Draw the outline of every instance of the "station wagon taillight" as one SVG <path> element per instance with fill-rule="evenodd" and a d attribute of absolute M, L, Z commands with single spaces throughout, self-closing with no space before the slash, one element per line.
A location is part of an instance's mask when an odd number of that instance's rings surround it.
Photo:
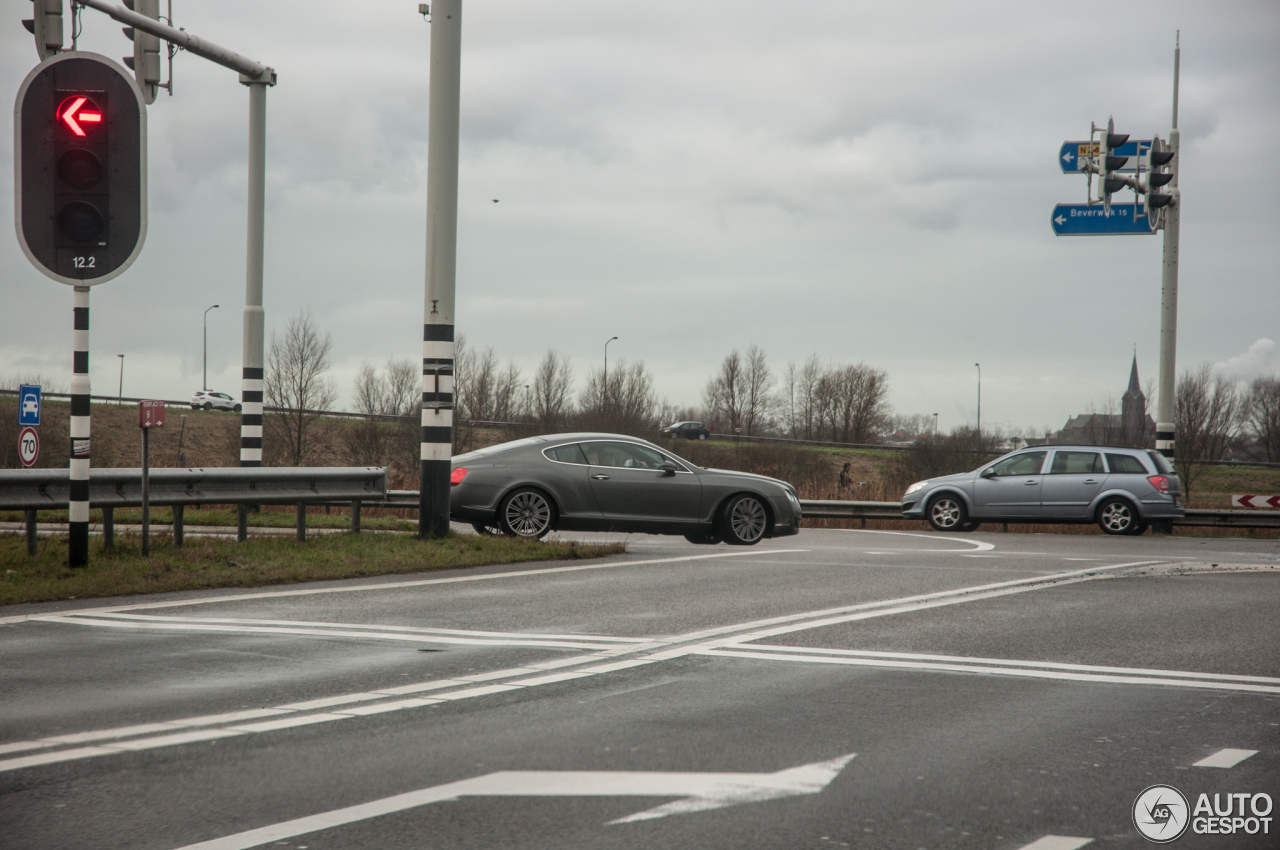
<path fill-rule="evenodd" d="M 462 483 L 469 471 L 465 468 L 455 468 L 451 470 L 450 482 L 451 486 L 456 486 Z"/>
<path fill-rule="evenodd" d="M 1163 494 L 1168 494 L 1170 491 L 1170 485 L 1168 477 L 1161 475 L 1154 475 L 1147 478 L 1150 484 L 1158 491 Z"/>

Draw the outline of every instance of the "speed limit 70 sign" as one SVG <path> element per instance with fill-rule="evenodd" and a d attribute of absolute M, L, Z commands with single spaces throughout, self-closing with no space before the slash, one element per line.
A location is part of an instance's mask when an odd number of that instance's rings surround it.
<path fill-rule="evenodd" d="M 38 432 L 33 427 L 24 427 L 19 434 L 19 456 L 24 467 L 33 467 L 38 459 L 40 446 Z"/>

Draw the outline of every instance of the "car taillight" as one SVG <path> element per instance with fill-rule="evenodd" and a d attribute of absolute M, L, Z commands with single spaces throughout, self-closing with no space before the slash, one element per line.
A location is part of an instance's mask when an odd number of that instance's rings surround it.
<path fill-rule="evenodd" d="M 457 486 L 462 482 L 468 473 L 467 468 L 455 468 L 451 470 L 450 482 L 451 486 Z"/>
<path fill-rule="evenodd" d="M 1165 476 L 1159 474 L 1154 476 L 1149 476 L 1147 480 L 1155 489 L 1161 493 L 1166 494 L 1170 493 L 1170 488 L 1169 479 Z"/>

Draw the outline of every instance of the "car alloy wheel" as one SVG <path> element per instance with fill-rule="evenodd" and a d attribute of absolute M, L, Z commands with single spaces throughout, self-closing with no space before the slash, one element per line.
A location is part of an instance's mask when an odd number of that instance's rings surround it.
<path fill-rule="evenodd" d="M 931 526 L 936 530 L 945 532 L 959 530 L 964 526 L 966 518 L 966 510 L 957 497 L 944 494 L 933 499 L 929 504 L 927 512 L 927 518 Z"/>
<path fill-rule="evenodd" d="M 232 408 L 233 412 L 237 412 L 238 413 L 242 411 L 242 406 L 238 403 L 232 406 L 234 407 Z"/>
<path fill-rule="evenodd" d="M 1146 527 L 1137 523 L 1134 508 L 1125 500 L 1117 498 L 1106 501 L 1100 508 L 1098 514 L 1098 524 L 1104 532 L 1114 535 L 1129 535 L 1140 533 Z"/>
<path fill-rule="evenodd" d="M 767 514 L 764 506 L 756 497 L 749 495 L 741 495 L 731 500 L 725 508 L 723 528 L 725 541 L 731 545 L 753 545 L 762 539 L 767 525 Z"/>
<path fill-rule="evenodd" d="M 549 500 L 541 492 L 531 489 L 523 489 L 515 492 L 507 497 L 500 512 L 500 522 L 502 531 L 508 535 L 531 539 L 540 538 L 551 530 L 553 510 Z"/>
<path fill-rule="evenodd" d="M 707 439 L 707 434 L 705 433 L 700 433 L 697 438 L 697 439 L 701 441 Z"/>
<path fill-rule="evenodd" d="M 213 406 L 210 402 L 206 401 L 203 405 L 203 409 L 207 411 L 211 410 Z"/>

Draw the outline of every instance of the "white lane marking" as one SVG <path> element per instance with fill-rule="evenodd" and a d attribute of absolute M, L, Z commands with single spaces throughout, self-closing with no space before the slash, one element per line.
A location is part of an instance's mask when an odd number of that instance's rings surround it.
<path fill-rule="evenodd" d="M 327 621 L 307 621 L 170 616 L 113 613 L 109 614 L 92 615 L 96 618 L 150 622 L 169 622 L 258 626 L 309 627 L 339 630 L 343 629 L 388 632 L 402 632 L 408 634 L 423 634 L 467 638 L 530 639 L 564 641 L 584 641 L 625 644 L 644 643 L 646 638 L 621 637 L 583 634 L 565 634 L 506 632 L 448 629 L 443 628 L 351 623 Z M 65 617 L 83 616 L 72 612 L 52 616 Z"/>
<path fill-rule="evenodd" d="M 795 796 L 816 794 L 824 790 L 855 756 L 851 755 L 765 774 L 615 771 L 504 771 L 397 795 L 370 802 L 284 822 L 186 846 L 178 850 L 242 850 L 434 803 L 470 796 L 568 797 L 681 797 L 678 801 L 610 822 L 617 824 Z"/>
<path fill-rule="evenodd" d="M 1103 561 L 1106 559 L 1096 558 L 1080 558 L 1063 558 L 1062 560 L 1069 561 L 1090 562 L 1094 562 Z"/>
<path fill-rule="evenodd" d="M 673 644 L 688 643 L 773 623 L 790 623 L 785 628 L 753 632 L 737 637 L 742 641 L 868 616 L 881 616 L 943 604 L 951 604 L 1100 577 L 1106 572 L 1155 562 L 1139 561 L 1046 576 L 952 590 L 754 621 L 687 634 L 634 647 L 613 648 L 588 655 L 446 680 L 437 680 L 327 698 L 327 707 L 460 686 L 473 682 L 543 673 L 550 669 L 600 662 L 583 670 L 594 675 L 657 662 L 715 648 L 717 642 L 656 651 Z M 27 766 L 109 754 L 118 751 L 108 747 L 61 751 L 0 761 L 0 772 Z M 522 688 L 518 680 L 491 690 L 476 688 L 434 694 L 434 700 L 456 699 Z M 221 721 L 204 718 L 168 721 L 167 725 L 175 729 Z M 9 745 L 10 751 L 47 747 L 49 738 Z M 85 734 L 100 739 L 123 737 L 120 730 L 99 730 Z M 645 657 L 610 661 L 619 654 L 634 654 L 648 652 Z M 287 713 L 295 709 L 277 708 L 258 710 L 271 714 Z M 834 620 L 828 615 L 840 612 L 858 612 Z M 404 700 L 403 707 L 415 707 L 416 703 Z M 799 622 L 810 617 L 810 624 Z M 351 711 L 346 715 L 357 716 L 357 712 Z M 899 605 L 920 601 L 917 605 Z"/>
<path fill-rule="evenodd" d="M 740 551 L 736 547 L 734 551 L 644 560 L 621 560 L 579 565 L 476 575 L 335 587 L 309 588 L 196 598 L 150 603 L 138 603 L 97 608 L 74 609 L 40 614 L 26 614 L 0 618 L 0 625 L 25 622 L 50 616 L 99 614 L 180 607 L 230 602 L 324 594 L 371 592 L 436 585 L 558 575 L 562 573 L 682 562 L 731 557 L 746 557 L 765 554 L 785 554 L 806 552 L 806 549 L 764 549 L 753 551 Z"/>
<path fill-rule="evenodd" d="M 360 631 L 343 628 L 299 628 L 268 626 L 242 626 L 186 620 L 177 617 L 175 622 L 152 622 L 142 617 L 124 620 L 104 617 L 76 615 L 52 615 L 34 618 L 42 622 L 82 625 L 121 629 L 301 636 L 428 643 L 440 643 L 454 645 L 520 647 L 548 647 L 578 649 L 609 649 L 617 644 L 584 640 L 504 639 L 468 638 L 439 635 Z"/>
<path fill-rule="evenodd" d="M 834 649 L 781 645 L 749 644 L 736 640 L 712 647 L 719 649 L 745 649 L 773 652 L 908 660 L 915 661 L 938 661 L 1054 669 L 1082 672 L 1114 673 L 1166 677 L 1181 677 L 1228 681 L 1241 681 L 1280 686 L 1280 678 L 1245 675 L 1219 674 L 1169 670 L 1158 668 L 1134 668 L 1072 664 L 1068 663 L 927 654 Z M 1222 750 L 1233 753 L 1240 752 L 1251 753 L 1256 751 Z"/>
<path fill-rule="evenodd" d="M 1018 849 L 1019 850 L 1075 850 L 1093 842 L 1092 838 L 1073 837 L 1048 835 Z"/>
<path fill-rule="evenodd" d="M 1152 678 L 1130 675 L 1107 675 L 958 663 L 916 662 L 897 660 L 796 654 L 782 655 L 775 653 L 750 651 L 743 649 L 699 648 L 681 651 L 688 654 L 784 661 L 946 672 L 976 673 L 1014 677 L 1111 683 L 1156 685 L 1166 687 L 1222 690 L 1274 694 L 1280 694 L 1280 685 L 1273 686 L 1194 679 Z"/>
<path fill-rule="evenodd" d="M 1219 751 L 1193 764 L 1192 766 L 1210 768 L 1231 768 L 1259 752 L 1255 750 L 1235 749 L 1228 748 Z"/>
<path fill-rule="evenodd" d="M 923 538 L 933 541 L 940 540 L 938 536 L 929 534 L 880 530 L 854 529 L 834 529 L 848 532 L 864 534 L 880 534 Z M 983 541 L 968 539 L 962 539 L 940 538 L 948 542 L 974 546 L 974 551 L 985 551 L 995 549 L 994 544 Z M 956 549 L 915 549 L 909 551 L 913 554 L 918 553 L 935 553 L 939 552 L 951 554 L 956 554 Z"/>

